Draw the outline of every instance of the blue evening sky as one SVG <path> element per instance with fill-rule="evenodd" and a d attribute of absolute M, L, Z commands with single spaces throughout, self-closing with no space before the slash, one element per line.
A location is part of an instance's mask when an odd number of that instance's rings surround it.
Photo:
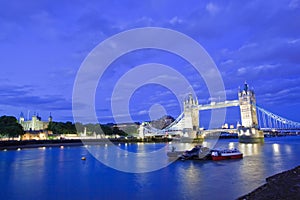
<path fill-rule="evenodd" d="M 72 98 L 73 86 L 77 72 L 88 53 L 99 43 L 113 35 L 132 28 L 149 27 L 162 27 L 179 31 L 189 36 L 201 44 L 213 59 L 222 76 L 226 90 L 227 100 L 237 99 L 237 89 L 246 81 L 254 88 L 257 98 L 257 104 L 269 111 L 295 121 L 300 121 L 300 0 L 263 0 L 189 1 L 156 1 L 152 0 L 134 1 L 127 0 L 121 1 L 110 0 L 106 1 L 63 0 L 59 1 L 47 0 L 17 0 L 7 1 L 1 0 L 0 5 L 0 111 L 0 115 L 13 115 L 18 117 L 21 110 L 26 116 L 38 112 L 45 121 L 51 111 L 55 121 L 72 121 Z M 161 63 L 175 68 L 189 80 L 193 86 L 200 103 L 207 103 L 211 100 L 204 82 L 200 76 L 196 76 L 193 70 L 186 61 L 170 53 L 157 50 L 144 50 L 130 53 L 117 59 L 108 69 L 97 88 L 96 101 L 96 110 L 100 123 L 113 122 L 110 104 L 110 100 L 112 87 L 122 75 L 135 66 L 151 62 Z M 159 85 L 145 85 L 133 94 L 129 107 L 133 120 L 140 121 L 149 119 L 149 110 L 153 104 L 160 104 L 165 107 L 166 112 L 175 117 L 180 114 L 180 104 L 169 90 Z M 238 108 L 228 108 L 227 122 L 236 124 L 239 119 Z M 207 113 L 200 113 L 204 118 Z"/>

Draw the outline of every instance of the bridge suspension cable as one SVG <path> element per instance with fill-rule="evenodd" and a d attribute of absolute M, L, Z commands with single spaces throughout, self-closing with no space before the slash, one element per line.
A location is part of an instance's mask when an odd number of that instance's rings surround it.
<path fill-rule="evenodd" d="M 258 112 L 257 112 L 259 124 L 260 128 L 264 128 L 269 129 L 267 128 L 284 129 L 300 129 L 300 124 L 299 122 L 295 122 L 291 120 L 289 120 L 283 117 L 279 116 L 264 109 L 258 106 L 256 106 Z"/>

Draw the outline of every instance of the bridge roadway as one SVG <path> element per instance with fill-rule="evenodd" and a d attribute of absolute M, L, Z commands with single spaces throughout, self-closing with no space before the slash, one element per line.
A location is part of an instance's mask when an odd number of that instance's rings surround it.
<path fill-rule="evenodd" d="M 200 135 L 205 135 L 209 134 L 218 133 L 226 132 L 231 134 L 238 133 L 237 129 L 210 129 L 208 130 L 202 130 L 200 131 Z M 174 135 L 172 136 L 182 134 L 182 130 L 160 130 L 156 132 L 155 136 L 159 136 Z M 145 136 L 154 136 L 154 135 L 150 133 L 146 133 Z"/>
<path fill-rule="evenodd" d="M 203 134 L 216 133 L 226 132 L 231 133 L 237 133 L 238 132 L 237 129 L 210 129 L 208 130 L 202 130 L 200 131 L 202 135 Z"/>
<path fill-rule="evenodd" d="M 218 102 L 211 102 L 210 104 L 202 105 L 198 105 L 198 109 L 201 110 L 206 110 L 215 109 L 229 107 L 239 106 L 239 101 L 237 100 L 230 100 L 232 101 Z"/>
<path fill-rule="evenodd" d="M 300 127 L 297 127 L 293 128 L 261 128 L 259 129 L 265 132 L 280 131 L 300 131 Z"/>

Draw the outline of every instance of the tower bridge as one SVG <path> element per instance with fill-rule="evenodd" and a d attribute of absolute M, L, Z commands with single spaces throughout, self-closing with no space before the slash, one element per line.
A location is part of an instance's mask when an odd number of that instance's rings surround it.
<path fill-rule="evenodd" d="M 209 104 L 199 104 L 197 98 L 194 98 L 191 94 L 184 100 L 183 105 L 184 110 L 175 121 L 165 128 L 161 130 L 156 129 L 150 126 L 150 124 L 143 124 L 140 128 L 140 133 L 144 136 L 177 135 L 193 138 L 204 132 L 199 128 L 199 111 L 240 106 L 241 125 L 234 130 L 238 133 L 239 141 L 242 142 L 254 142 L 263 141 L 264 135 L 263 131 L 272 130 L 281 130 L 285 129 L 294 130 L 300 130 L 300 123 L 289 120 L 267 111 L 256 104 L 256 99 L 254 91 L 250 89 L 247 83 L 245 83 L 244 88 L 238 92 L 238 100 L 233 100 L 221 102 L 212 102 Z M 209 132 L 220 131 L 220 128 L 207 131 Z"/>

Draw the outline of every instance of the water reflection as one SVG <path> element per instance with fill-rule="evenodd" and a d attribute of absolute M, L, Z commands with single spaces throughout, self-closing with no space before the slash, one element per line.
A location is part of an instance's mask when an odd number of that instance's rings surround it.
<path fill-rule="evenodd" d="M 279 144 L 274 143 L 272 146 L 274 155 L 279 155 L 280 153 L 280 148 Z"/>
<path fill-rule="evenodd" d="M 97 156 L 123 166 L 133 169 L 144 169 L 156 163 L 168 163 L 165 149 L 158 161 L 149 152 L 161 148 L 166 145 L 170 146 L 176 144 L 135 144 L 121 145 L 119 153 L 111 145 L 92 145 L 85 147 L 57 148 L 36 149 L 0 152 L 0 184 L 2 188 L 1 199 L 82 199 L 86 198 L 95 199 L 103 198 L 130 199 L 160 199 L 169 197 L 175 199 L 220 199 L 220 194 L 222 199 L 234 199 L 248 192 L 265 183 L 265 178 L 274 174 L 294 167 L 300 163 L 299 137 L 291 139 L 287 138 L 278 139 L 274 138 L 269 139 L 263 144 L 242 144 L 235 140 L 220 140 L 216 146 L 235 148 L 239 148 L 245 155 L 243 159 L 218 161 L 177 161 L 166 167 L 155 172 L 135 174 L 123 173 L 107 167 L 91 156 L 86 148 L 93 150 Z M 122 147 L 134 152 L 140 153 L 138 157 L 132 157 L 121 151 Z M 192 148 L 194 144 L 185 143 L 176 145 L 184 150 Z M 80 159 L 83 154 L 88 158 L 85 162 Z M 210 145 L 209 141 L 205 142 L 201 145 L 205 146 Z"/>
<path fill-rule="evenodd" d="M 121 171 L 137 173 L 140 172 L 146 172 L 150 169 L 159 169 L 164 167 L 168 165 L 170 161 L 167 158 L 166 152 L 164 148 L 160 148 L 166 144 L 151 144 L 138 143 L 137 145 L 129 146 L 134 148 L 127 151 L 124 150 L 124 146 L 120 147 L 113 145 L 109 145 L 106 149 L 99 145 L 97 146 L 93 146 L 89 147 L 89 152 L 92 152 L 95 158 L 104 164 L 111 167 Z"/>
<path fill-rule="evenodd" d="M 194 186 L 197 184 L 198 184 L 201 178 L 200 174 L 200 170 L 199 166 L 194 166 L 197 164 L 193 162 L 190 162 L 188 168 L 186 169 L 182 169 L 180 172 L 180 173 L 182 180 L 182 185 L 181 185 L 186 192 L 191 192 L 189 193 L 195 192 L 196 189 L 197 191 L 197 187 Z"/>
<path fill-rule="evenodd" d="M 238 148 L 245 156 L 249 156 L 256 155 L 261 153 L 261 149 L 264 144 L 262 143 L 238 143 Z"/>
<path fill-rule="evenodd" d="M 285 145 L 285 150 L 287 154 L 290 154 L 292 151 L 292 149 L 290 145 Z"/>

